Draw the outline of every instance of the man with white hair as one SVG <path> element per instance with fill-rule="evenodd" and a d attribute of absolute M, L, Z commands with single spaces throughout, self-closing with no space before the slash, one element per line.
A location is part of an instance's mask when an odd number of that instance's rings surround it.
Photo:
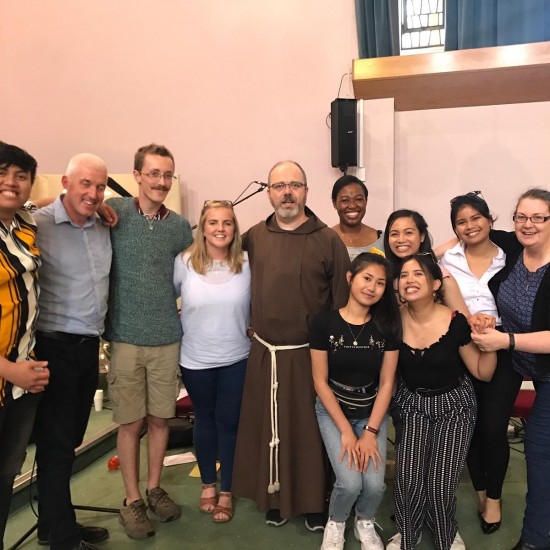
<path fill-rule="evenodd" d="M 72 157 L 61 181 L 66 193 L 61 195 L 50 205 L 37 211 L 34 216 L 38 226 L 37 242 L 41 255 L 39 313 L 36 335 L 36 353 L 39 359 L 49 361 L 50 382 L 37 411 L 35 424 L 38 472 L 39 509 L 38 542 L 56 550 L 96 549 L 92 544 L 108 537 L 107 529 L 77 525 L 70 492 L 70 479 L 75 455 L 74 451 L 82 442 L 88 421 L 94 394 L 98 384 L 100 336 L 103 332 L 108 300 L 111 247 L 109 230 L 101 221 L 96 212 L 103 200 L 108 177 L 107 167 L 100 157 L 85 153 Z"/>

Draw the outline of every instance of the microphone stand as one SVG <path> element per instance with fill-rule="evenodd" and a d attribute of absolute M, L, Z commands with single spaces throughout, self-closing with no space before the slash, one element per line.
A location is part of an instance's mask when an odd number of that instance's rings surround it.
<path fill-rule="evenodd" d="M 260 193 L 269 186 L 268 184 L 258 181 L 251 181 L 245 188 L 237 198 L 233 201 L 231 201 L 232 206 L 234 207 L 243 202 L 247 200 L 256 194 Z M 246 191 L 252 184 L 256 184 L 260 186 L 257 190 L 243 197 L 242 196 Z M 195 224 L 192 228 L 193 231 L 198 227 Z"/>
<path fill-rule="evenodd" d="M 267 184 L 263 182 L 256 181 L 254 181 L 250 183 L 236 200 L 232 202 L 233 207 L 245 201 L 255 195 L 261 192 L 268 187 L 268 184 Z M 251 184 L 256 184 L 260 186 L 257 190 L 249 194 L 242 198 L 240 198 L 245 191 L 249 188 Z"/>

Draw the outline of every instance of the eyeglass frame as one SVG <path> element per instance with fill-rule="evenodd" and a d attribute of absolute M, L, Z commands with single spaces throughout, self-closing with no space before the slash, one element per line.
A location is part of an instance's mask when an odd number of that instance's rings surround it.
<path fill-rule="evenodd" d="M 453 205 L 454 203 L 455 202 L 463 197 L 474 198 L 478 198 L 486 203 L 485 199 L 482 194 L 482 191 L 478 190 L 475 191 L 471 191 L 462 195 L 459 195 L 455 197 L 450 200 L 450 204 Z"/>
<path fill-rule="evenodd" d="M 287 183 L 281 182 L 277 182 L 273 184 L 268 184 L 268 188 L 269 190 L 273 189 L 273 191 L 278 192 L 286 191 L 287 186 L 291 190 L 295 191 L 299 191 L 305 188 L 307 188 L 307 184 L 302 182 L 293 182 Z"/>
<path fill-rule="evenodd" d="M 528 220 L 532 223 L 536 225 L 544 223 L 549 220 L 550 220 L 550 215 L 546 216 L 540 215 L 529 216 L 513 214 L 512 219 L 515 223 L 525 224 Z M 541 218 L 540 220 L 536 221 L 532 218 Z M 520 220 L 516 218 L 525 218 L 521 220 Z"/>
<path fill-rule="evenodd" d="M 173 183 L 176 179 L 177 181 L 177 176 L 173 174 L 164 173 L 164 174 L 159 172 L 155 174 L 150 172 L 148 173 L 140 171 L 137 172 L 141 175 L 148 177 L 151 181 L 156 182 L 160 181 L 161 179 L 165 181 L 163 182 L 168 182 Z"/>
<path fill-rule="evenodd" d="M 207 199 L 209 200 L 205 200 L 203 204 L 203 208 L 207 207 L 208 206 L 213 203 L 221 203 L 223 208 L 224 207 L 233 208 L 233 202 L 229 200 L 225 199 Z"/>
<path fill-rule="evenodd" d="M 437 258 L 434 252 L 432 251 L 424 251 L 422 252 L 417 252 L 416 254 L 412 254 L 410 258 L 413 258 L 417 256 L 423 256 L 431 258 L 434 263 L 438 265 L 439 265 Z"/>

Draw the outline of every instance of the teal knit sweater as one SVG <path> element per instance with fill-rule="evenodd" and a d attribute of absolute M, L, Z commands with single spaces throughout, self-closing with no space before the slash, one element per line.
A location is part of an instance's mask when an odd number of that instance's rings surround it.
<path fill-rule="evenodd" d="M 189 222 L 173 211 L 166 219 L 149 221 L 137 211 L 133 198 L 114 198 L 107 201 L 119 216 L 118 225 L 111 230 L 113 257 L 111 271 L 109 306 L 104 339 L 143 346 L 158 346 L 178 342 L 182 335 L 181 326 L 178 316 L 173 278 L 174 258 L 191 244 L 193 239 Z"/>

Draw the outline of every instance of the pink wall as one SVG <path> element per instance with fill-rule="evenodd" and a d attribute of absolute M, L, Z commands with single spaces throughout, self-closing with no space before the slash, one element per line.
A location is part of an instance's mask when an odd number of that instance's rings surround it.
<path fill-rule="evenodd" d="M 194 221 L 205 198 L 235 198 L 249 181 L 265 179 L 269 168 L 275 161 L 290 157 L 302 163 L 310 180 L 309 205 L 330 225 L 337 221 L 329 199 L 330 187 L 340 172 L 330 167 L 330 132 L 324 122 L 337 91 L 341 75 L 350 69 L 351 59 L 357 56 L 353 1 L 315 0 L 161 0 L 106 0 L 59 2 L 36 0 L 0 0 L 0 66 L 2 77 L 0 88 L 0 139 L 23 146 L 38 158 L 41 172 L 62 172 L 70 155 L 87 150 L 103 156 L 113 173 L 130 171 L 135 148 L 153 140 L 166 144 L 174 153 L 183 181 L 184 212 Z M 244 229 L 271 211 L 266 196 L 257 196 L 237 210 Z M 341 96 L 349 98 L 351 89 L 345 79 Z"/>
<path fill-rule="evenodd" d="M 425 215 L 435 241 L 440 242 L 452 236 L 449 214 L 450 210 L 449 200 L 456 195 L 475 190 L 481 190 L 494 215 L 498 217 L 495 227 L 508 230 L 512 230 L 511 216 L 519 195 L 530 187 L 542 186 L 550 190 L 550 102 L 520 104 L 395 113 L 395 166 L 396 208 L 415 208 Z"/>

